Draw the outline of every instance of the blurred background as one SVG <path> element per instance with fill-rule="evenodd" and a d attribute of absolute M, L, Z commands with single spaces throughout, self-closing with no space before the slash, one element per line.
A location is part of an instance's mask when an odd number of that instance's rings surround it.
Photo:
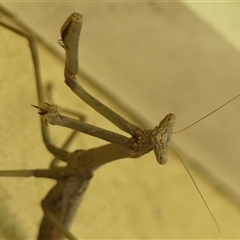
<path fill-rule="evenodd" d="M 240 31 L 239 3 L 235 2 L 164 2 L 147 1 L 143 2 L 58 2 L 36 2 L 9 2 L 1 3 L 1 21 L 12 21 L 26 28 L 34 35 L 40 38 L 47 50 L 46 57 L 39 50 L 42 62 L 43 78 L 57 83 L 56 99 L 66 105 L 65 92 L 69 92 L 63 83 L 63 51 L 57 44 L 61 25 L 72 12 L 80 12 L 85 16 L 80 41 L 80 68 L 85 75 L 86 88 L 91 92 L 96 91 L 97 96 L 125 116 L 133 119 L 145 127 L 153 128 L 168 113 L 173 112 L 177 117 L 175 131 L 180 130 L 207 114 L 239 93 Z M 239 237 L 238 225 L 240 218 L 239 205 L 240 191 L 239 158 L 240 152 L 238 139 L 240 131 L 239 121 L 240 117 L 239 108 L 240 98 L 186 131 L 173 136 L 172 148 L 177 151 L 190 168 L 197 182 L 220 225 L 221 231 L 220 236 L 190 179 L 174 154 L 170 154 L 169 161 L 165 166 L 158 166 L 152 153 L 138 160 L 116 162 L 99 170 L 90 188 L 78 218 L 80 223 L 74 225 L 73 232 L 80 238 L 214 238 Z M 5 154 L 1 164 L 6 168 L 30 168 L 29 160 L 34 168 L 40 167 L 33 158 L 45 151 L 40 141 L 37 118 L 28 106 L 35 101 L 34 82 L 30 84 L 29 77 L 23 77 L 27 73 L 31 74 L 31 61 L 29 56 L 24 57 L 18 48 L 28 51 L 27 44 L 13 35 L 7 36 L 7 31 L 0 28 L 2 47 L 7 51 L 6 57 L 1 59 L 1 70 L 1 85 L 1 97 L 6 96 L 1 107 L 2 115 L 9 109 L 6 126 L 2 125 L 1 133 L 6 135 L 1 145 Z M 27 237 L 32 237 L 41 214 L 41 209 L 35 220 L 29 220 L 24 205 L 32 201 L 37 205 L 46 190 L 37 190 L 42 180 L 34 181 L 33 186 L 36 196 L 31 200 L 27 199 L 23 202 L 22 213 L 24 220 L 14 218 L 20 206 L 13 210 L 12 206 L 19 203 L 19 195 L 23 194 L 23 188 L 16 195 L 16 185 L 10 194 L 7 188 L 2 195 L 3 199 L 9 199 L 7 215 L 16 220 L 3 225 L 4 234 L 11 232 L 8 227 L 17 225 L 20 229 L 28 229 Z M 69 93 L 69 98 L 74 98 L 75 102 L 67 103 L 88 115 L 89 121 L 101 127 L 112 128 L 108 124 Z M 22 120 L 18 123 L 16 111 L 22 110 L 19 106 L 19 98 L 27 102 L 23 107 L 30 118 L 34 116 L 33 124 L 29 120 L 22 127 Z M 93 148 L 92 138 L 80 136 L 85 139 L 80 148 Z M 28 140 L 23 150 L 19 143 L 23 144 L 22 131 Z M 10 179 L 1 180 L 0 185 L 8 186 Z M 15 139 L 16 144 L 11 143 L 20 129 L 19 140 Z M 31 185 L 27 178 L 21 186 Z M 19 230 L 18 235 L 25 234 L 27 230 Z M 20 112 L 21 119 L 26 119 L 26 115 Z M 33 134 L 36 142 L 31 148 Z M 59 59 L 49 60 L 58 54 Z M 19 162 L 18 155 L 23 161 L 23 166 Z M 16 76 L 9 78 L 14 71 Z M 12 184 L 19 184 L 13 179 Z M 49 62 L 44 64 L 45 57 Z M 16 87 L 17 83 L 17 93 L 13 92 Z M 12 42 L 11 48 L 6 46 Z M 29 149 L 37 151 L 31 153 Z M 16 130 L 12 129 L 13 124 Z"/>

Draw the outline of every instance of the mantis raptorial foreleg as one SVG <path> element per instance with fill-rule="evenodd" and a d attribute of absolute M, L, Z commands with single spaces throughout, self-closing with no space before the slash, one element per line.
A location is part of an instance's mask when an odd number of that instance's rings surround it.
<path fill-rule="evenodd" d="M 83 123 L 62 115 L 59 112 L 57 106 L 44 103 L 40 103 L 38 107 L 40 111 L 39 114 L 44 117 L 45 121 L 51 124 L 67 127 L 105 140 L 122 146 L 127 149 L 131 157 L 138 157 L 154 149 L 158 161 L 162 164 L 167 163 L 167 148 L 170 142 L 172 130 L 176 120 L 175 114 L 168 114 L 160 123 L 156 132 L 156 128 L 152 130 L 143 130 L 139 127 L 129 122 L 118 114 L 113 111 L 91 95 L 77 82 L 76 75 L 78 71 L 78 43 L 82 25 L 82 15 L 78 13 L 74 13 L 68 17 L 61 29 L 61 39 L 59 42 L 66 52 L 66 57 L 64 74 L 66 83 L 76 95 L 102 115 L 122 130 L 130 134 L 131 138 L 128 139 L 121 135 L 87 124 Z"/>

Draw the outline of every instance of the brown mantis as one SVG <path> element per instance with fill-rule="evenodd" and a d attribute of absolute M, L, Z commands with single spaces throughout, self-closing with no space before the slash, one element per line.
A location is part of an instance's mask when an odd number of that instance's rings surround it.
<path fill-rule="evenodd" d="M 167 160 L 167 148 L 170 142 L 171 135 L 175 120 L 175 116 L 172 114 L 167 115 L 156 128 L 148 130 L 144 130 L 130 123 L 94 98 L 85 91 L 77 81 L 76 78 L 78 64 L 75 64 L 78 58 L 75 47 L 78 43 L 78 37 L 80 32 L 82 21 L 82 16 L 75 13 L 67 19 L 62 28 L 62 40 L 61 44 L 66 50 L 66 54 L 65 81 L 72 91 L 105 117 L 121 129 L 131 135 L 130 138 L 105 130 L 71 118 L 61 115 L 58 110 L 57 106 L 43 103 L 44 99 L 41 92 L 39 92 L 39 100 L 40 104 L 36 107 L 40 110 L 39 114 L 43 117 L 42 123 L 43 135 L 47 147 L 54 155 L 68 164 L 67 168 L 53 168 L 49 170 L 25 171 L 7 172 L 8 175 L 28 176 L 33 175 L 40 177 L 48 177 L 58 180 L 58 184 L 49 193 L 43 202 L 43 207 L 45 215 L 40 231 L 39 238 L 51 239 L 61 238 L 62 233 L 53 226 L 52 222 L 55 218 L 49 220 L 51 213 L 56 214 L 67 229 L 70 223 L 68 218 L 72 211 L 65 212 L 71 208 L 74 213 L 74 207 L 68 208 L 71 203 L 74 196 L 80 197 L 80 201 L 95 169 L 104 164 L 119 159 L 129 157 L 138 157 L 154 149 L 155 154 L 159 163 L 164 164 Z M 45 122 L 66 127 L 98 137 L 112 143 L 100 147 L 88 150 L 81 150 L 73 153 L 69 153 L 65 150 L 56 147 L 50 142 Z M 64 195 L 63 201 L 57 203 L 57 197 Z M 32 46 L 33 50 L 33 58 L 37 66 L 38 64 L 34 54 L 34 46 Z M 42 89 L 40 78 L 36 81 L 39 84 L 38 89 Z M 59 217 L 61 211 L 63 216 Z M 36 73 L 37 79 L 40 76 Z M 1 172 L 2 176 L 5 172 Z"/>

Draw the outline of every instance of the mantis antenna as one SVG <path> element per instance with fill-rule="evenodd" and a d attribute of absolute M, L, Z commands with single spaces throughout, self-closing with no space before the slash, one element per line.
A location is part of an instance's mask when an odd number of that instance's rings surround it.
<path fill-rule="evenodd" d="M 214 216 L 206 202 L 201 192 L 196 183 L 187 167 L 177 152 L 173 149 L 172 149 L 178 157 L 182 163 L 187 172 L 196 188 L 199 194 L 208 210 L 214 221 L 218 229 L 218 230 L 220 234 L 220 229 L 218 224 Z M 234 97 L 214 110 L 209 113 L 203 117 L 186 127 L 178 131 L 174 132 L 171 133 L 174 134 L 182 132 L 187 129 L 198 123 L 214 113 L 222 108 L 228 104 L 233 101 L 240 96 L 240 94 L 238 94 L 238 95 Z"/>
<path fill-rule="evenodd" d="M 214 221 L 218 229 L 218 230 L 220 234 L 220 229 L 218 224 L 214 216 L 206 202 L 201 192 L 196 183 L 187 167 L 183 161 L 178 153 L 173 149 L 172 149 L 178 157 L 182 163 L 187 172 L 196 188 L 199 194 L 208 210 Z M 203 117 L 186 127 L 178 131 L 174 132 L 171 133 L 174 134 L 182 132 L 187 129 L 198 123 L 214 113 L 222 108 L 228 104 L 233 101 L 240 96 L 240 94 L 238 94 L 238 95 L 234 97 L 214 110 L 209 113 Z"/>
<path fill-rule="evenodd" d="M 214 216 L 209 207 L 204 197 L 196 183 L 189 170 L 184 162 L 178 153 L 172 148 L 171 148 L 178 157 L 183 165 L 185 169 L 190 177 L 198 192 L 207 209 L 215 223 L 218 229 L 218 230 L 220 234 L 220 228 L 217 221 Z"/>
<path fill-rule="evenodd" d="M 178 131 L 171 133 L 174 134 L 182 132 L 187 129 L 191 127 L 201 121 L 205 119 L 206 118 L 219 110 L 230 103 L 231 102 L 233 101 L 240 96 L 240 94 L 238 94 L 238 95 L 234 97 L 228 101 L 217 108 L 206 115 L 193 123 L 186 127 Z"/>

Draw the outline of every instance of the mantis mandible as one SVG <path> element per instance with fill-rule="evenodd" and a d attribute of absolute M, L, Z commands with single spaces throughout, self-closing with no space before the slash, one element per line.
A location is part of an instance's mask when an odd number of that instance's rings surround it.
<path fill-rule="evenodd" d="M 156 156 L 157 161 L 161 164 L 165 164 L 168 159 L 168 148 L 176 119 L 175 115 L 171 113 L 166 115 L 164 119 L 153 129 L 143 129 L 129 122 L 96 99 L 87 92 L 77 81 L 76 76 L 78 69 L 78 44 L 82 22 L 82 14 L 74 13 L 66 20 L 61 29 L 61 38 L 60 45 L 66 50 L 66 59 L 64 75 L 66 84 L 76 95 L 119 128 L 130 135 L 130 138 L 86 123 L 63 115 L 59 111 L 58 107 L 52 104 L 46 103 L 42 91 L 42 87 L 40 75 L 36 66 L 39 65 L 36 51 L 34 41 L 29 35 L 12 28 L 2 22 L 1 25 L 6 27 L 27 38 L 30 42 L 36 74 L 36 81 L 38 88 L 38 106 L 33 106 L 39 109 L 39 113 L 42 118 L 41 122 L 43 139 L 48 150 L 56 157 L 67 164 L 65 168 L 59 167 L 53 167 L 49 169 L 42 169 L 30 171 L 1 171 L 0 176 L 30 176 L 51 178 L 57 180 L 56 186 L 50 191 L 42 202 L 43 210 L 45 214 L 40 228 L 39 239 L 61 239 L 64 233 L 69 239 L 73 239 L 65 229 L 68 229 L 74 216 L 75 210 L 78 207 L 92 177 L 95 170 L 105 164 L 118 159 L 127 158 L 137 158 L 153 150 Z M 109 142 L 110 143 L 103 146 L 87 150 L 80 150 L 71 153 L 61 148 L 56 147 L 51 141 L 48 131 L 47 123 L 65 127 L 91 135 Z"/>

